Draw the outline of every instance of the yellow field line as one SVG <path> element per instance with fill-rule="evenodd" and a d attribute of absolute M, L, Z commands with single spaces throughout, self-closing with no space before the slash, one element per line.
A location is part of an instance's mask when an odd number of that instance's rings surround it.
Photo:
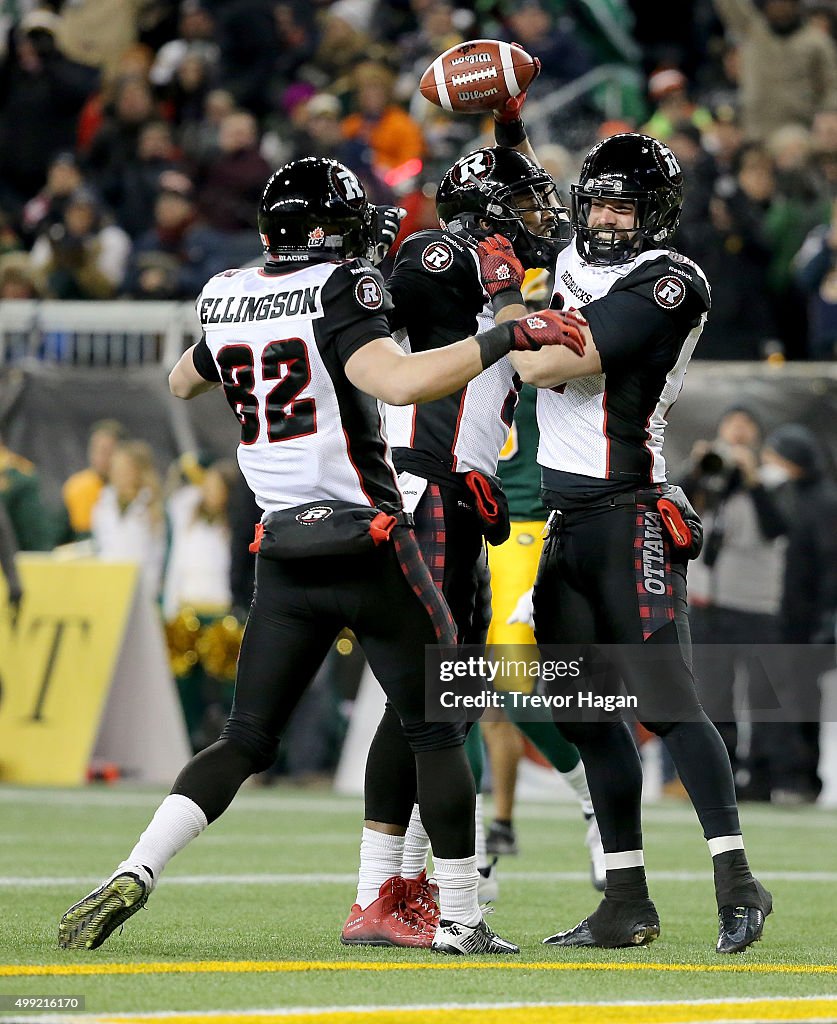
<path fill-rule="evenodd" d="M 598 1004 L 594 1003 L 482 1008 L 461 1007 L 398 1009 L 394 1008 L 285 1014 L 268 1012 L 256 1014 L 162 1015 L 154 1017 L 154 1024 L 265 1024 L 684 1024 L 727 1021 L 746 1022 L 833 1021 L 837 1012 L 837 999 L 831 998 L 798 1000 L 788 999 L 742 1001 L 733 1000 L 713 1003 L 677 1002 L 634 1004 Z M 149 1017 L 96 1016 L 96 1024 L 148 1024 Z"/>
<path fill-rule="evenodd" d="M 393 971 L 521 970 L 532 971 L 624 971 L 688 973 L 819 974 L 837 974 L 837 964 L 802 965 L 729 963 L 708 965 L 642 962 L 533 962 L 457 961 L 435 962 L 309 961 L 200 961 L 28 965 L 0 964 L 0 977 L 22 977 L 218 973 L 269 973 L 327 971 L 387 972 Z"/>

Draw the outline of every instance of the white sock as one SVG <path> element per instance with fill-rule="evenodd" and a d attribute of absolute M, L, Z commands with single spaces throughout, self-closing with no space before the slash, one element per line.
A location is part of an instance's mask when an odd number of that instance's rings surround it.
<path fill-rule="evenodd" d="M 478 899 L 478 877 L 476 857 L 451 860 L 434 857 L 434 874 L 439 887 L 440 917 L 447 921 L 454 921 L 467 926 L 475 926 L 482 919 Z"/>
<path fill-rule="evenodd" d="M 567 772 L 560 773 L 565 781 L 570 785 L 577 797 L 581 806 L 582 811 L 586 818 L 594 814 L 594 810 L 589 790 L 583 763 L 580 759 L 578 763 L 574 768 Z"/>
<path fill-rule="evenodd" d="M 428 854 L 430 850 L 430 840 L 421 820 L 418 804 L 414 804 L 409 824 L 404 840 L 403 859 L 400 872 L 405 878 L 415 879 L 426 869 Z"/>
<path fill-rule="evenodd" d="M 713 858 L 723 853 L 735 850 L 744 850 L 744 846 L 743 835 L 738 835 L 722 836 L 707 840 L 710 853 Z"/>
<path fill-rule="evenodd" d="M 384 882 L 400 873 L 404 849 L 404 837 L 385 834 L 363 827 L 356 903 L 364 910 L 378 898 L 380 888 Z"/>
<path fill-rule="evenodd" d="M 475 831 L 476 843 L 475 848 L 477 869 L 483 869 L 488 868 L 490 864 L 486 848 L 486 837 L 483 824 L 483 808 L 482 793 L 476 794 L 475 811 Z"/>
<path fill-rule="evenodd" d="M 181 794 L 174 794 L 166 797 L 155 813 L 150 823 L 140 837 L 127 859 L 120 864 L 117 871 L 139 865 L 150 871 L 155 885 L 168 862 L 202 832 L 209 825 L 202 809 L 191 799 Z"/>

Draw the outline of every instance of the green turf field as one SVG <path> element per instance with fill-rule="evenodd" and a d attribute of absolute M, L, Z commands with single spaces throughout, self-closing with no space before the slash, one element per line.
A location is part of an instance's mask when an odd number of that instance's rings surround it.
<path fill-rule="evenodd" d="M 324 793 L 283 789 L 244 789 L 226 815 L 173 862 L 146 907 L 97 951 L 81 954 L 57 949 L 57 919 L 125 856 L 163 794 L 123 787 L 69 791 L 0 788 L 0 995 L 85 995 L 88 1013 L 102 1019 L 110 1013 L 420 1006 L 593 1003 L 828 996 L 837 1001 L 837 825 L 834 810 L 781 810 L 752 805 L 742 810 L 750 860 L 774 894 L 776 907 L 762 942 L 737 959 L 715 955 L 716 926 L 709 856 L 690 807 L 669 802 L 645 809 L 646 851 L 651 889 L 662 920 L 662 937 L 646 950 L 569 952 L 540 945 L 541 937 L 571 925 L 595 907 L 598 897 L 589 884 L 583 821 L 573 805 L 522 804 L 519 809 L 520 856 L 501 860 L 501 892 L 491 926 L 522 946 L 520 959 L 442 958 L 426 952 L 341 947 L 337 936 L 353 899 L 362 803 Z M 650 1009 L 640 1020 L 710 1019 L 697 1007 L 692 1018 Z M 344 1020 L 338 1008 L 308 1020 Z M 381 1013 L 351 1020 L 407 1020 Z M 1 1009 L 0 1021 L 28 1019 Z M 460 1023 L 470 1019 L 463 1009 L 449 1019 Z M 417 1021 L 436 1019 L 429 1011 L 418 1011 Z M 582 1020 L 606 1020 L 587 1009 Z M 508 1009 L 502 1020 L 515 1021 L 517 1011 Z M 769 1019 L 762 1008 L 754 1019 Z"/>

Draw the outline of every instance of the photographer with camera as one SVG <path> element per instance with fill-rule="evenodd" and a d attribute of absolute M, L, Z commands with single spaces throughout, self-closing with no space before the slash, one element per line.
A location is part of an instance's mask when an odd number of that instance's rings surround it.
<path fill-rule="evenodd" d="M 765 483 L 759 461 L 764 430 L 753 412 L 744 406 L 732 406 L 721 417 L 714 440 L 699 440 L 693 448 L 690 471 L 681 484 L 704 521 L 705 543 L 701 556 L 691 564 L 689 621 L 693 640 L 695 670 L 703 706 L 723 737 L 743 797 L 770 800 L 768 779 L 758 777 L 754 766 L 762 763 L 758 723 L 754 723 L 746 767 L 737 757 L 738 733 L 734 711 L 733 689 L 738 668 L 744 667 L 750 705 L 757 708 L 766 683 L 757 659 L 750 653 L 751 646 L 779 642 L 778 614 L 780 606 L 785 543 L 779 539 L 786 529 L 784 520 Z M 714 645 L 704 650 L 701 645 Z"/>

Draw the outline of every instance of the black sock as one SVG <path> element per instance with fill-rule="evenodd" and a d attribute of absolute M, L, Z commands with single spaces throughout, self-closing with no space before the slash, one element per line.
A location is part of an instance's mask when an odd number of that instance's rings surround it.
<path fill-rule="evenodd" d="M 607 879 L 605 893 L 605 898 L 612 901 L 625 902 L 649 899 L 649 895 L 644 867 L 630 867 L 632 868 L 610 869 L 605 873 Z"/>
<path fill-rule="evenodd" d="M 718 854 L 713 857 L 713 867 L 717 904 L 719 908 L 726 906 L 757 906 L 761 904 L 757 897 L 757 890 L 744 849 L 735 849 Z"/>
<path fill-rule="evenodd" d="M 494 823 L 508 829 L 512 828 L 512 819 L 506 819 L 494 818 Z"/>

